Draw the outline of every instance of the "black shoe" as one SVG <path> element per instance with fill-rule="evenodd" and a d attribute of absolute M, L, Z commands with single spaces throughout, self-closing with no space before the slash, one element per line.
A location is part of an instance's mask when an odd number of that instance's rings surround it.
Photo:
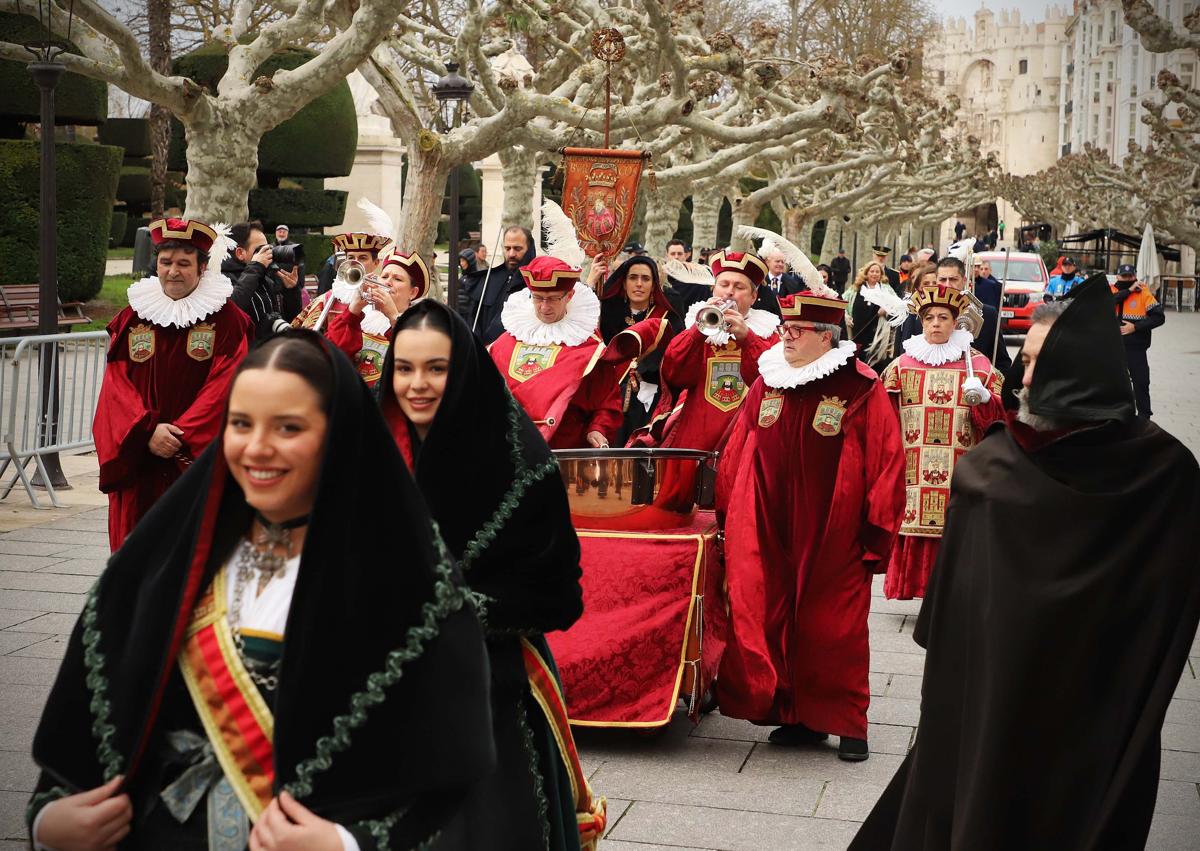
<path fill-rule="evenodd" d="M 824 741 L 828 738 L 828 734 L 810 729 L 802 724 L 792 724 L 778 727 L 768 735 L 768 741 L 773 744 L 787 746 L 796 746 L 814 744 Z"/>
<path fill-rule="evenodd" d="M 843 736 L 840 739 L 838 754 L 839 759 L 847 761 L 866 761 L 869 757 L 868 743 L 866 739 L 851 738 Z"/>

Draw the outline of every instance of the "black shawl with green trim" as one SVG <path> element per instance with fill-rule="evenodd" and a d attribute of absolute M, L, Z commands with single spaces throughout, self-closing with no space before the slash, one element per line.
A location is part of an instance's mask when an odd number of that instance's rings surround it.
<path fill-rule="evenodd" d="M 485 644 L 460 577 L 369 392 L 345 358 L 323 342 L 334 366 L 335 388 L 318 488 L 288 619 L 275 708 L 275 782 L 321 816 L 402 848 L 422 841 L 494 765 Z M 39 788 L 57 786 L 71 792 L 92 788 L 121 773 L 135 802 L 159 790 L 138 789 L 162 731 L 155 723 L 167 686 L 178 685 L 177 652 L 194 603 L 250 525 L 250 509 L 227 468 L 218 439 L 156 505 L 112 558 L 93 590 L 73 634 L 34 740 L 33 757 L 44 772 Z M 385 484 L 362 493 L 361 470 L 374 469 Z M 369 522 L 389 534 L 364 533 L 363 496 Z"/>

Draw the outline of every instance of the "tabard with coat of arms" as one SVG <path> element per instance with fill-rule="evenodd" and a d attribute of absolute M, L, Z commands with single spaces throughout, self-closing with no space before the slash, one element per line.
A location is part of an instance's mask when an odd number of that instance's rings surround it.
<path fill-rule="evenodd" d="M 722 412 L 732 411 L 740 405 L 748 390 L 741 374 L 741 356 L 739 351 L 731 355 L 725 354 L 709 357 L 707 361 L 707 369 L 705 387 L 705 397 L 708 402 Z"/>
<path fill-rule="evenodd" d="M 906 501 L 900 534 L 913 536 L 940 537 L 944 529 L 954 467 L 959 458 L 979 441 L 969 407 L 962 400 L 962 385 L 967 376 L 964 359 L 932 367 L 906 354 L 889 364 L 881 377 L 885 389 L 898 397 L 901 432 L 905 455 Z M 973 369 L 997 399 L 1003 384 L 1003 374 L 992 370 L 985 356 L 973 351 Z"/>
<path fill-rule="evenodd" d="M 212 359 L 216 333 L 214 324 L 203 322 L 195 325 L 188 332 L 185 348 L 187 354 L 194 360 L 203 362 Z"/>
<path fill-rule="evenodd" d="M 520 382 L 524 382 L 549 369 L 553 366 L 563 346 L 554 344 L 542 345 L 522 343 L 518 341 L 514 347 L 509 363 L 508 372 L 510 377 Z"/>
<path fill-rule="evenodd" d="M 155 354 L 155 333 L 153 325 L 142 323 L 130 328 L 127 339 L 128 343 L 129 360 L 136 363 L 142 363 L 150 359 Z"/>

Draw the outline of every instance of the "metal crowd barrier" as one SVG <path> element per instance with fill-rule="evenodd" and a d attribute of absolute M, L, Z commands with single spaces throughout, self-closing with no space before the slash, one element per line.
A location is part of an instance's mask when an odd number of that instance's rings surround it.
<path fill-rule="evenodd" d="M 19 481 L 36 509 L 50 508 L 40 502 L 28 470 L 31 464 L 53 507 L 61 507 L 43 461 L 44 455 L 94 446 L 92 426 L 105 367 L 108 333 L 101 331 L 28 336 L 0 340 L 0 441 L 0 500 L 5 499 Z M 3 482 L 6 473 L 12 474 Z"/>

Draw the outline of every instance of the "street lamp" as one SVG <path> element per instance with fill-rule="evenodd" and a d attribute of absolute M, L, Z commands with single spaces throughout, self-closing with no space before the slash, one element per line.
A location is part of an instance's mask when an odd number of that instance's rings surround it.
<path fill-rule="evenodd" d="M 65 37 L 55 38 L 54 17 L 59 8 L 53 0 L 36 0 L 38 17 L 45 35 L 39 43 L 24 45 L 34 58 L 29 64 L 29 71 L 40 91 L 40 195 L 39 256 L 39 334 L 46 335 L 57 332 L 58 307 L 56 195 L 55 117 L 55 88 L 65 69 L 58 57 L 68 49 L 73 21 L 74 0 L 69 0 L 66 16 Z M 40 347 L 40 367 L 41 381 L 39 419 L 42 445 L 52 444 L 57 436 L 58 398 L 57 344 L 47 343 Z M 57 488 L 68 486 L 56 452 L 42 456 L 51 485 Z"/>
<path fill-rule="evenodd" d="M 463 107 L 473 91 L 474 85 L 458 73 L 458 63 L 448 61 L 445 65 L 446 72 L 431 88 L 439 103 L 438 118 L 440 128 L 444 134 L 460 126 L 463 114 Z M 458 167 L 450 169 L 448 190 L 450 205 L 448 227 L 449 248 L 447 301 L 452 310 L 457 310 L 459 269 L 458 264 L 459 218 L 459 180 Z"/>

